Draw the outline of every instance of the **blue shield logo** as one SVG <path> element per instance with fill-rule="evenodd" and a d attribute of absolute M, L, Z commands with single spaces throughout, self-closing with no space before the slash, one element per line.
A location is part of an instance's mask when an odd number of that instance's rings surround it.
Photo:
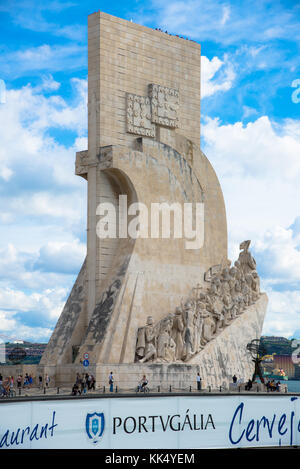
<path fill-rule="evenodd" d="M 96 413 L 88 413 L 86 417 L 86 432 L 89 438 L 93 444 L 94 444 L 98 443 L 102 436 L 104 431 L 105 423 L 104 413 L 98 413 L 94 412 Z"/>

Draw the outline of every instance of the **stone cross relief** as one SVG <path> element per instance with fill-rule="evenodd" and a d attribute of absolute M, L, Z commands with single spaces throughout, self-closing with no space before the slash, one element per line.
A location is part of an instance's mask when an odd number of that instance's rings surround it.
<path fill-rule="evenodd" d="M 155 137 L 155 124 L 173 129 L 178 127 L 179 94 L 178 90 L 155 84 L 149 84 L 148 89 L 148 96 L 141 96 L 130 93 L 126 93 L 126 114 L 127 132 L 148 137 Z"/>

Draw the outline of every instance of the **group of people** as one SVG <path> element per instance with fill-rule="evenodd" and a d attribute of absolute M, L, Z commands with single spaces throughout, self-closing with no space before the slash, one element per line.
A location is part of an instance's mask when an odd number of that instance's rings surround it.
<path fill-rule="evenodd" d="M 7 390 L 14 389 L 15 382 L 16 382 L 17 389 L 29 389 L 33 387 L 37 379 L 30 374 L 26 373 L 24 377 L 20 373 L 15 381 L 14 376 L 9 376 L 4 379 L 0 373 L 0 387 L 2 394 L 4 394 L 9 391 Z M 48 374 L 44 375 L 46 376 L 39 375 L 38 380 L 38 387 L 41 389 L 43 386 L 48 387 L 50 383 L 50 378 Z"/>
<path fill-rule="evenodd" d="M 22 388 L 26 388 L 28 389 L 32 387 L 33 383 L 33 378 L 31 374 L 26 373 L 24 379 L 22 375 L 19 375 L 17 379 L 17 385 L 18 389 Z"/>
<path fill-rule="evenodd" d="M 268 391 L 275 391 L 280 392 L 281 388 L 281 384 L 280 381 L 275 382 L 275 380 L 273 379 L 267 381 L 266 386 Z"/>
<path fill-rule="evenodd" d="M 264 383 L 268 392 L 271 391 L 275 391 L 280 392 L 281 390 L 281 385 L 280 381 L 275 382 L 275 381 L 273 378 L 272 380 L 268 380 L 267 383 Z M 249 379 L 245 386 L 245 390 L 248 391 L 249 391 L 252 389 L 253 385 L 256 381 L 251 379 Z M 238 384 L 238 380 L 235 374 L 232 378 L 232 382 L 237 385 Z"/>
<path fill-rule="evenodd" d="M 23 388 L 28 389 L 33 388 L 34 384 L 40 388 L 40 389 L 44 386 L 48 388 L 50 383 L 50 378 L 48 374 L 44 376 L 40 374 L 38 377 L 38 381 L 30 374 L 26 373 L 24 377 L 20 374 L 17 378 L 16 383 L 17 381 L 17 388 L 19 389 L 23 387 Z"/>
<path fill-rule="evenodd" d="M 72 388 L 72 390 L 71 394 L 77 396 L 75 395 L 80 395 L 85 394 L 90 390 L 95 390 L 96 380 L 93 374 L 87 373 L 81 375 L 77 372 L 76 379 L 76 380 Z"/>
<path fill-rule="evenodd" d="M 180 36 L 176 34 L 176 35 L 170 33 L 166 30 L 164 31 L 160 28 L 155 28 L 156 31 L 159 31 L 169 35 L 177 37 L 183 39 L 188 40 L 190 41 L 195 42 L 197 42 L 193 40 L 186 37 Z"/>
<path fill-rule="evenodd" d="M 3 377 L 1 373 L 0 376 L 0 396 L 8 396 L 11 390 L 13 390 L 14 386 L 14 380 L 13 376 L 9 376 L 9 377 L 3 379 Z"/>

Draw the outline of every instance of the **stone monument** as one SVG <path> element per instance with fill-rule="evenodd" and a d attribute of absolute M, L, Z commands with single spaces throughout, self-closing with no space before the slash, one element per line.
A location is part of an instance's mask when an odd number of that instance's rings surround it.
<path fill-rule="evenodd" d="M 76 173 L 88 182 L 87 255 L 40 363 L 40 368 L 48 371 L 57 384 L 72 383 L 77 372 L 90 371 L 95 375 L 98 385 L 107 384 L 108 374 L 112 370 L 121 389 L 132 389 L 145 373 L 151 387 L 158 385 L 182 389 L 194 383 L 198 371 L 205 386 L 226 386 L 234 373 L 246 381 L 252 374 L 253 363 L 246 350 L 247 342 L 260 336 L 268 298 L 261 293 L 255 261 L 249 251 L 250 240 L 243 242 L 238 260 L 232 265 L 227 254 L 227 229 L 225 208 L 221 188 L 214 170 L 200 148 L 200 44 L 132 23 L 98 11 L 88 17 L 88 149 L 76 154 Z M 197 229 L 194 240 L 182 226 L 182 217 Z M 161 224 L 169 219 L 167 234 L 162 234 Z M 138 224 L 137 236 L 129 235 Z M 89 367 L 84 369 L 82 365 L 84 359 L 88 360 Z M 152 215 L 153 207 L 160 210 Z M 190 207 L 185 213 L 182 207 Z"/>

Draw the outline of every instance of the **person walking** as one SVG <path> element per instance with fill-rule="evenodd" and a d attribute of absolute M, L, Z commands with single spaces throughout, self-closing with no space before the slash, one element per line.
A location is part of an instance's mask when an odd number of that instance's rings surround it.
<path fill-rule="evenodd" d="M 43 379 L 42 375 L 39 375 L 39 387 L 41 390 L 43 383 Z"/>
<path fill-rule="evenodd" d="M 83 376 L 83 380 L 82 381 L 83 385 L 83 389 L 82 390 L 83 394 L 86 394 L 88 389 L 88 381 L 86 376 L 87 375 Z"/>
<path fill-rule="evenodd" d="M 81 394 L 85 393 L 84 392 L 85 384 L 85 378 L 84 373 L 81 378 L 80 383 Z"/>
<path fill-rule="evenodd" d="M 29 379 L 28 375 L 26 372 L 23 384 L 23 388 L 27 388 L 29 387 L 29 383 L 28 379 Z"/>
<path fill-rule="evenodd" d="M 88 374 L 87 380 L 88 386 L 88 390 L 91 390 L 92 382 L 92 375 L 90 374 Z"/>
<path fill-rule="evenodd" d="M 14 389 L 14 379 L 12 375 L 9 379 L 9 392 L 11 393 Z"/>
<path fill-rule="evenodd" d="M 197 390 L 200 391 L 202 386 L 201 385 L 201 380 L 202 382 L 200 375 L 198 371 L 196 379 L 197 383 Z"/>
<path fill-rule="evenodd" d="M 246 392 L 247 391 L 250 391 L 252 387 L 252 381 L 253 380 L 249 379 L 245 387 Z"/>
<path fill-rule="evenodd" d="M 79 373 L 77 373 L 76 378 L 76 383 L 78 386 L 79 388 L 81 384 L 81 378 Z"/>
<path fill-rule="evenodd" d="M 22 375 L 19 375 L 17 379 L 17 387 L 19 390 L 22 386 Z"/>
<path fill-rule="evenodd" d="M 46 387 L 48 388 L 50 381 L 50 376 L 49 378 L 48 374 L 46 374 L 45 381 Z"/>
<path fill-rule="evenodd" d="M 95 391 L 95 387 L 96 381 L 94 376 L 92 374 L 91 376 L 91 380 L 90 389 Z"/>
<path fill-rule="evenodd" d="M 113 385 L 114 381 L 113 374 L 114 373 L 110 372 L 109 378 L 110 392 L 113 392 Z"/>

